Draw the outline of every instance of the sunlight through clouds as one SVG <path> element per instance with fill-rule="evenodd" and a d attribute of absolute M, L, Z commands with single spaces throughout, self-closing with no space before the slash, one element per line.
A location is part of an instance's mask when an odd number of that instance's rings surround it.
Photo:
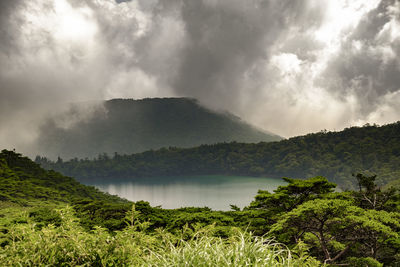
<path fill-rule="evenodd" d="M 54 31 L 55 37 L 65 41 L 81 42 L 90 40 L 96 34 L 97 30 L 97 25 L 93 21 L 93 17 L 92 12 L 88 7 L 73 9 L 67 1 L 58 0 L 54 2 L 54 6 L 56 21 L 56 25 Z"/>

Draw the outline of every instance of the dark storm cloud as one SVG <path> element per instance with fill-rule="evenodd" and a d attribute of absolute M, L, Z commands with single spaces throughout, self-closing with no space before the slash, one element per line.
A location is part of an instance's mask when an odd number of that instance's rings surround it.
<path fill-rule="evenodd" d="M 164 86 L 172 89 L 174 94 L 199 98 L 203 102 L 209 105 L 230 109 L 234 106 L 245 106 L 249 104 L 241 97 L 248 90 L 261 90 L 261 88 L 249 88 L 245 80 L 250 75 L 265 75 L 257 73 L 259 67 L 269 60 L 272 51 L 293 25 L 299 23 L 298 32 L 302 32 L 321 22 L 323 5 L 317 5 L 311 6 L 306 3 L 297 1 L 210 1 L 191 0 L 187 1 L 171 1 L 166 4 L 164 0 L 157 3 L 152 18 L 154 22 L 146 36 L 133 45 L 139 55 L 137 63 L 139 67 L 159 78 Z M 157 47 L 153 49 L 158 37 L 170 29 L 170 36 L 164 35 L 165 46 Z M 165 29 L 166 21 L 177 23 L 175 28 Z M 169 41 L 172 35 L 178 43 Z"/>
<path fill-rule="evenodd" d="M 391 23 L 400 23 L 399 16 L 399 11 L 395 5 L 397 0 L 382 0 L 378 6 L 363 17 L 356 28 L 342 45 L 340 52 L 336 57 L 332 59 L 323 75 L 324 79 L 321 84 L 329 89 L 339 97 L 345 97 L 354 93 L 359 103 L 359 110 L 362 116 L 366 117 L 372 112 L 381 104 L 382 96 L 399 91 L 400 87 L 400 36 L 389 27 Z"/>
<path fill-rule="evenodd" d="M 179 74 L 173 85 L 178 94 L 195 96 L 204 99 L 210 98 L 218 101 L 214 105 L 226 102 L 233 103 L 238 102 L 238 91 L 244 89 L 242 83 L 244 73 L 260 60 L 266 59 L 269 55 L 268 50 L 275 41 L 279 39 L 280 35 L 287 27 L 287 22 L 290 18 L 276 16 L 272 14 L 278 14 L 283 11 L 280 5 L 273 5 L 266 2 L 252 1 L 241 6 L 240 2 L 234 1 L 228 5 L 219 2 L 211 3 L 204 1 L 187 1 L 183 6 L 182 15 L 187 35 L 187 41 L 181 55 L 182 64 L 179 68 Z"/>
<path fill-rule="evenodd" d="M 350 109 L 354 111 L 354 118 L 360 115 L 364 119 L 382 105 L 382 101 L 379 97 L 388 93 L 397 91 L 400 77 L 398 73 L 398 40 L 389 40 L 384 28 L 391 22 L 398 19 L 396 12 L 396 2 L 383 0 L 379 5 L 364 15 L 355 30 L 350 28 L 351 34 L 345 38 L 339 35 L 340 48 L 327 63 L 326 71 L 317 74 L 314 82 L 310 76 L 323 57 L 327 44 L 318 40 L 314 34 L 326 21 L 326 15 L 330 6 L 322 1 L 234 1 L 188 0 L 186 1 L 139 1 L 138 8 L 148 15 L 149 24 L 141 37 L 128 39 L 108 38 L 107 42 L 125 44 L 128 50 L 133 51 L 132 60 L 123 60 L 124 55 L 117 58 L 116 63 L 139 69 L 156 80 L 156 87 L 161 88 L 160 94 L 167 94 L 196 97 L 209 106 L 231 110 L 246 118 L 256 122 L 261 121 L 252 114 L 265 114 L 266 129 L 271 124 L 276 124 L 275 118 L 268 114 L 286 105 L 296 107 L 283 116 L 287 118 L 286 125 L 295 122 L 299 111 L 321 113 L 318 106 L 313 106 L 308 99 L 319 89 L 323 107 L 332 106 L 331 114 L 323 114 L 328 121 L 335 116 L 333 124 L 340 125 L 347 125 L 352 122 L 345 116 L 334 114 L 341 112 L 346 115 Z M 280 64 L 283 59 L 298 60 L 299 73 L 286 74 L 286 70 L 279 70 L 272 63 L 272 58 L 280 65 L 291 67 L 291 62 Z M 129 36 L 130 29 L 122 23 L 120 27 L 110 27 L 109 30 L 122 36 Z M 318 130 L 316 120 L 303 121 L 309 127 Z M 362 1 L 354 4 L 354 13 L 362 6 Z M 356 98 L 356 104 L 346 102 L 349 96 Z M 354 49 L 356 41 L 362 44 L 358 51 Z M 283 126 L 275 129 L 282 131 Z M 346 108 L 345 105 L 357 105 Z M 343 20 L 338 13 L 338 20 Z M 342 3 L 344 7 L 351 4 Z"/>

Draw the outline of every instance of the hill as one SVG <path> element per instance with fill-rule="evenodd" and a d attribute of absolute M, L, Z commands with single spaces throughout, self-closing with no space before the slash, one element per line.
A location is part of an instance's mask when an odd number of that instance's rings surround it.
<path fill-rule="evenodd" d="M 78 182 L 74 178 L 64 176 L 52 170 L 48 171 L 42 168 L 37 164 L 33 162 L 28 158 L 24 157 L 20 154 L 13 151 L 2 150 L 0 154 L 0 201 L 10 202 L 24 206 L 34 204 L 35 202 L 46 203 L 59 203 L 70 204 L 77 201 L 86 200 L 105 201 L 113 203 L 127 203 L 129 202 L 116 196 L 109 195 L 98 190 L 93 187 L 84 185 Z"/>
<path fill-rule="evenodd" d="M 218 174 L 276 177 L 297 177 L 302 178 L 323 175 L 343 188 L 353 187 L 352 173 L 364 171 L 378 174 L 378 184 L 385 184 L 400 177 L 400 122 L 379 127 L 375 125 L 367 125 L 363 127 L 351 127 L 339 132 L 321 132 L 292 138 L 278 142 L 251 144 L 238 143 L 234 142 L 211 145 L 204 145 L 194 148 L 185 149 L 179 148 L 168 148 L 125 156 L 115 155 L 111 158 L 105 155 L 92 160 L 77 160 L 52 162 L 45 158 L 37 157 L 36 161 L 46 168 L 54 169 L 82 180 L 89 179 L 110 179 L 124 177 L 128 179 L 139 177 L 175 175 L 195 175 Z"/>
<path fill-rule="evenodd" d="M 60 118 L 54 118 L 43 125 L 37 145 L 32 150 L 40 154 L 52 158 L 94 157 L 104 153 L 112 154 L 116 152 L 120 154 L 128 154 L 170 146 L 185 147 L 194 147 L 203 144 L 210 144 L 235 141 L 249 143 L 263 141 L 267 142 L 281 140 L 279 136 L 261 131 L 253 127 L 231 114 L 212 111 L 202 106 L 195 99 L 181 98 L 153 98 L 140 100 L 124 99 L 115 99 L 104 102 L 103 108 L 96 111 L 89 117 L 67 126 L 60 126 L 57 122 Z M 74 120 L 86 107 L 82 104 L 74 110 L 62 115 L 64 120 Z"/>
<path fill-rule="evenodd" d="M 82 225 L 88 228 L 98 225 L 105 227 L 112 230 L 120 229 L 126 226 L 124 219 L 126 211 L 129 210 L 132 204 L 128 201 L 115 196 L 104 193 L 93 187 L 84 185 L 78 182 L 73 178 L 64 176 L 54 171 L 49 171 L 45 170 L 28 158 L 20 154 L 13 151 L 2 150 L 0 154 L 0 212 L 0 246 L 1 248 L 3 230 L 5 226 L 15 223 L 14 221 L 19 221 L 18 217 L 21 212 L 28 213 L 39 227 L 47 223 L 53 223 L 57 225 L 62 218 L 54 212 L 54 208 L 61 208 L 68 205 L 73 207 Z M 22 223 L 26 220 L 22 218 Z"/>

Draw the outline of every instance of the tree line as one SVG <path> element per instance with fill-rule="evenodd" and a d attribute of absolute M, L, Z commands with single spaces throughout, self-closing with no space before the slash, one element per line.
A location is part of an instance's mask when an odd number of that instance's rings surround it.
<path fill-rule="evenodd" d="M 233 142 L 208 145 L 185 149 L 173 147 L 165 148 L 129 155 L 121 155 L 117 153 L 113 155 L 102 154 L 93 159 L 80 159 L 76 158 L 66 161 L 60 158 L 54 162 L 43 156 L 37 156 L 35 162 L 47 169 L 53 169 L 82 181 L 101 179 L 129 179 L 158 176 L 195 175 L 206 175 L 211 174 L 257 176 L 274 177 L 310 177 L 321 175 L 336 183 L 342 188 L 353 188 L 356 184 L 349 178 L 353 172 L 378 173 L 377 183 L 382 185 L 397 179 L 400 175 L 400 122 L 383 126 L 369 125 L 362 127 L 351 127 L 339 132 L 332 132 L 324 131 L 288 139 L 277 142 L 250 144 Z"/>

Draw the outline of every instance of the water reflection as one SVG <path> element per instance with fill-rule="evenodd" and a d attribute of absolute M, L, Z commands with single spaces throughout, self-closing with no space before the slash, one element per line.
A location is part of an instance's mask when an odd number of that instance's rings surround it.
<path fill-rule="evenodd" d="M 248 205 L 253 199 L 259 189 L 272 191 L 285 183 L 282 179 L 276 179 L 257 177 L 217 176 L 192 176 L 190 177 L 163 177 L 140 179 L 128 182 L 122 180 L 110 182 L 99 182 L 92 184 L 101 190 L 133 201 L 142 200 L 149 201 L 152 206 L 156 206 L 160 205 L 164 208 L 197 207 L 202 207 L 206 206 L 216 210 L 230 210 L 230 204 L 236 205 L 241 208 Z"/>

